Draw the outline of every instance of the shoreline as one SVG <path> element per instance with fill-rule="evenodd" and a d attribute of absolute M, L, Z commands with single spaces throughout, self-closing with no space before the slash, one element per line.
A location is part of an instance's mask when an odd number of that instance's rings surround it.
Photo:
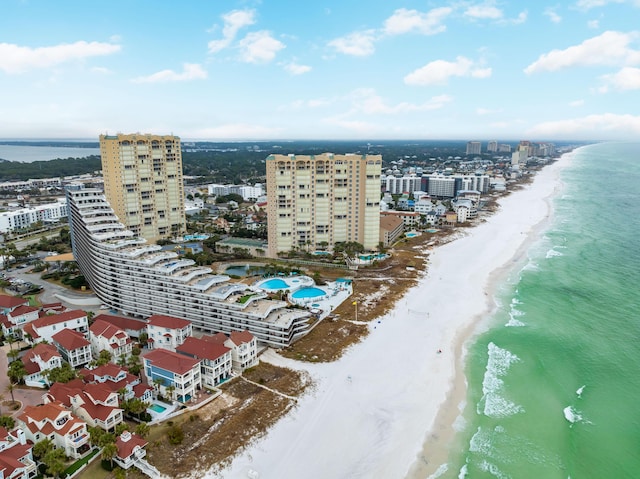
<path fill-rule="evenodd" d="M 263 437 L 256 440 L 226 468 L 218 473 L 210 471 L 206 477 L 243 478 L 250 474 L 274 478 L 303 477 L 402 477 L 408 473 L 423 478 L 429 473 L 422 471 L 444 464 L 455 433 L 453 426 L 467 393 L 465 374 L 466 345 L 495 310 L 495 288 L 513 268 L 513 263 L 522 259 L 544 223 L 550 217 L 551 201 L 559 186 L 559 171 L 567 160 L 563 157 L 539 171 L 532 183 L 502 199 L 498 211 L 460 238 L 440 246 L 431 253 L 426 274 L 398 300 L 391 311 L 371 323 L 369 336 L 333 363 L 303 365 L 272 354 L 267 357 L 276 364 L 308 371 L 316 383 L 315 391 L 301 397 L 296 409 L 281 420 Z"/>
<path fill-rule="evenodd" d="M 447 467 L 456 436 L 459 432 L 455 427 L 457 419 L 462 418 L 467 407 L 468 382 L 466 374 L 468 349 L 474 340 L 491 326 L 490 322 L 499 308 L 498 295 L 502 286 L 511 282 L 509 276 L 524 267 L 528 258 L 527 253 L 551 224 L 554 216 L 553 201 L 563 187 L 560 177 L 561 172 L 570 160 L 569 156 L 564 155 L 553 165 L 549 165 L 549 168 L 554 166 L 552 182 L 556 185 L 546 196 L 540 198 L 546 204 L 547 214 L 537 224 L 532 224 L 523 241 L 512 257 L 489 274 L 484 288 L 487 299 L 485 310 L 477 313 L 466 329 L 462 330 L 455 340 L 456 364 L 450 390 L 445 401 L 440 407 L 434 420 L 432 430 L 427 432 L 424 442 L 416 460 L 407 471 L 405 479 L 422 479 L 438 477 L 443 468 Z M 535 181 L 545 168 L 536 177 L 530 187 L 535 187 Z M 565 159 L 562 165 L 556 164 Z"/>

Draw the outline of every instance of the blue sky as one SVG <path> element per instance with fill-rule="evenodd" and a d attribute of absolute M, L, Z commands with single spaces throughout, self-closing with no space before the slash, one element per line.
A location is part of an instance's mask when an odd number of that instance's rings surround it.
<path fill-rule="evenodd" d="M 410 139 L 585 140 L 638 139 L 640 125 L 640 0 L 508 1 L 410 1 L 330 0 L 322 2 L 282 0 L 242 1 L 94 0 L 2 0 L 0 22 L 0 138 L 96 138 L 100 133 L 135 132 L 180 135 L 184 140 L 337 139 Z"/>

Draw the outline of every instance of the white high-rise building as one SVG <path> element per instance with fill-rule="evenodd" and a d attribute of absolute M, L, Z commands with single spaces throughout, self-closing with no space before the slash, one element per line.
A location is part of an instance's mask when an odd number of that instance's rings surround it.
<path fill-rule="evenodd" d="M 214 274 L 210 268 L 198 266 L 190 259 L 181 259 L 174 251 L 163 251 L 160 246 L 149 243 L 126 228 L 118 220 L 102 192 L 96 189 L 70 188 L 67 193 L 70 216 L 70 228 L 74 255 L 81 270 L 93 290 L 105 305 L 126 315 L 145 318 L 154 315 L 173 316 L 191 321 L 194 329 L 209 333 L 241 331 L 248 329 L 260 342 L 277 348 L 285 347 L 308 332 L 310 315 L 306 310 L 288 308 L 287 302 L 267 299 L 266 294 L 248 289 L 248 285 L 230 282 L 229 276 Z M 248 301 L 239 301 L 248 296 Z"/>

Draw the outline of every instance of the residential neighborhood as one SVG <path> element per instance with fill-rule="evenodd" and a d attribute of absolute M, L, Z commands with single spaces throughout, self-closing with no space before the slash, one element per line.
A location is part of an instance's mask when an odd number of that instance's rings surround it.
<path fill-rule="evenodd" d="M 164 315 L 155 315 L 143 321 L 107 314 L 92 314 L 80 309 L 73 309 L 29 306 L 29 301 L 0 293 L 1 321 L 5 340 L 5 360 L 9 358 L 8 377 L 11 393 L 21 395 L 21 389 L 33 395 L 17 403 L 18 411 L 0 420 L 0 434 L 4 447 L 0 449 L 0 466 L 6 465 L 4 478 L 19 479 L 34 478 L 37 474 L 37 463 L 44 464 L 44 457 L 34 458 L 33 447 L 45 440 L 51 449 L 64 452 L 56 461 L 52 452 L 45 467 L 53 471 L 71 461 L 94 457 L 97 451 L 114 448 L 113 462 L 123 469 L 134 467 L 152 477 L 160 477 L 159 472 L 145 460 L 145 429 L 141 425 L 163 421 L 183 408 L 210 399 L 217 386 L 258 363 L 257 339 L 247 331 L 234 333 L 229 336 L 223 334 L 194 336 L 190 321 Z M 113 437 L 113 447 L 104 442 L 104 437 Z M 4 406 L 2 414 L 11 412 Z"/>

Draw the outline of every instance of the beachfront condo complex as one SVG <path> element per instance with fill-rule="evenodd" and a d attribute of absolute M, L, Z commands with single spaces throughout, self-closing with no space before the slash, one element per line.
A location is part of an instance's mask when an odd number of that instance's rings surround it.
<path fill-rule="evenodd" d="M 100 135 L 100 148 L 106 198 L 120 221 L 135 234 L 152 241 L 184 233 L 186 225 L 185 220 L 182 163 L 180 140 L 177 136 L 163 136 L 143 134 Z"/>
<path fill-rule="evenodd" d="M 380 207 L 380 179 L 382 164 L 382 155 L 365 155 L 355 154 L 337 155 L 326 153 L 319 155 L 271 155 L 266 158 L 268 214 L 268 255 L 276 258 L 278 253 L 289 251 L 295 248 L 311 251 L 329 248 L 338 242 L 359 242 L 368 250 L 376 249 L 379 243 Z"/>
<path fill-rule="evenodd" d="M 160 246 L 148 243 L 145 239 L 128 229 L 119 221 L 101 190 L 70 186 L 67 190 L 71 236 L 74 256 L 82 272 L 95 293 L 106 306 L 125 315 L 142 318 L 154 315 L 167 315 L 191 321 L 194 329 L 209 333 L 241 331 L 247 329 L 262 343 L 278 348 L 287 346 L 308 332 L 310 313 L 305 310 L 289 308 L 286 302 L 269 299 L 265 292 L 250 290 L 246 284 L 230 282 L 228 276 L 214 274 L 210 268 L 198 266 L 190 259 L 181 259 L 174 251 L 164 251 Z"/>

